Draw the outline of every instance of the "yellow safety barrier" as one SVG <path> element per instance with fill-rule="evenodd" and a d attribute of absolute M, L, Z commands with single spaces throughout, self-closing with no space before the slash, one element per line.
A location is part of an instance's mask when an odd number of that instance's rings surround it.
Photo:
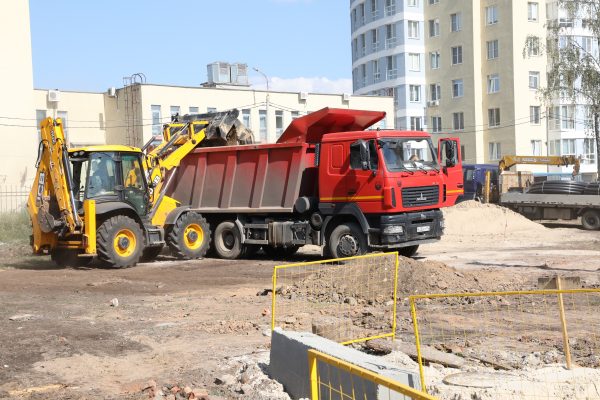
<path fill-rule="evenodd" d="M 308 356 L 311 396 L 312 400 L 338 399 L 343 400 L 372 400 L 374 396 L 368 397 L 373 391 L 379 399 L 399 399 L 436 400 L 433 396 L 371 371 L 315 350 L 308 350 Z M 387 392 L 378 390 L 377 386 L 386 388 Z"/>
<path fill-rule="evenodd" d="M 481 393 L 494 394 L 493 398 L 530 399 L 583 399 L 600 398 L 600 390 L 597 386 L 600 376 L 600 289 L 581 289 L 565 290 L 548 290 L 468 293 L 418 295 L 410 296 L 409 301 L 414 329 L 414 336 L 422 389 L 429 390 L 444 398 L 488 398 Z M 464 361 L 463 365 L 446 368 L 440 365 L 426 367 L 428 361 L 439 363 L 436 359 L 443 352 Z"/>
<path fill-rule="evenodd" d="M 309 331 L 340 343 L 345 344 L 386 337 L 394 337 L 396 329 L 396 299 L 398 268 L 398 253 L 376 253 L 362 256 L 276 266 L 273 271 L 272 292 L 272 330 L 276 327 L 301 331 Z"/>

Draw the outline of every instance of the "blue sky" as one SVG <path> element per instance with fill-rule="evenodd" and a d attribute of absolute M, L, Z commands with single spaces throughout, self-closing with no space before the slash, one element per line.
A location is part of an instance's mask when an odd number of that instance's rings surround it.
<path fill-rule="evenodd" d="M 206 64 L 215 61 L 240 62 L 249 64 L 251 83 L 258 88 L 264 88 L 264 78 L 251 69 L 257 67 L 269 75 L 271 90 L 297 90 L 316 92 L 351 92 L 351 69 L 349 7 L 347 0 L 150 0 L 104 0 L 100 1 L 76 0 L 30 0 L 34 84 L 36 88 L 56 88 L 64 90 L 104 91 L 110 86 L 122 86 L 122 77 L 139 72 L 146 74 L 148 83 L 194 86 L 206 81 Z"/>

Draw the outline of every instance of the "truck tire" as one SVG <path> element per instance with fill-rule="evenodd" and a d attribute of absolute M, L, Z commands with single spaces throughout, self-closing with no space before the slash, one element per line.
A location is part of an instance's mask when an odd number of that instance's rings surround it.
<path fill-rule="evenodd" d="M 174 225 L 169 228 L 166 237 L 166 242 L 170 249 L 173 255 L 180 259 L 196 259 L 204 257 L 209 249 L 210 239 L 210 228 L 208 222 L 199 213 L 193 212 L 186 212 L 177 219 Z"/>
<path fill-rule="evenodd" d="M 150 262 L 155 260 L 161 253 L 163 249 L 163 246 L 159 246 L 157 247 L 148 247 L 144 249 L 141 257 L 140 261 L 145 262 Z"/>
<path fill-rule="evenodd" d="M 79 251 L 75 250 L 65 249 L 57 249 L 52 250 L 50 254 L 51 260 L 61 267 L 82 267 L 86 266 L 91 263 L 93 257 L 78 257 Z"/>
<path fill-rule="evenodd" d="M 586 210 L 581 216 L 582 226 L 583 224 L 584 229 L 589 230 L 600 230 L 600 213 L 595 210 Z"/>
<path fill-rule="evenodd" d="M 263 246 L 263 250 L 269 259 L 280 260 L 285 259 L 294 255 L 299 250 L 300 246 L 294 245 L 287 247 L 283 247 Z"/>
<path fill-rule="evenodd" d="M 223 221 L 217 225 L 214 235 L 214 249 L 217 256 L 223 259 L 227 259 L 231 260 L 238 259 L 242 254 L 243 247 L 241 241 L 241 235 L 234 221 Z"/>
<path fill-rule="evenodd" d="M 330 234 L 327 246 L 331 257 L 336 258 L 350 257 L 365 254 L 368 250 L 367 240 L 359 225 L 353 222 L 349 222 L 338 225 Z"/>
<path fill-rule="evenodd" d="M 419 245 L 412 245 L 414 246 L 410 246 L 399 248 L 398 251 L 399 255 L 406 257 L 411 257 L 415 255 L 416 254 L 419 247 Z"/>
<path fill-rule="evenodd" d="M 114 268 L 121 268 L 130 267 L 136 265 L 140 259 L 144 248 L 144 238 L 141 227 L 135 220 L 123 215 L 118 215 L 110 218 L 103 222 L 97 230 L 97 254 L 100 261 Z"/>

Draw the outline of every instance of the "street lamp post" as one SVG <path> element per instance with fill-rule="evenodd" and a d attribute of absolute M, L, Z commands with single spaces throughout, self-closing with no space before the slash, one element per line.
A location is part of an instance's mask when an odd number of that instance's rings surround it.
<path fill-rule="evenodd" d="M 269 80 L 266 74 L 257 68 L 255 66 L 253 69 L 264 77 L 266 82 L 266 113 L 265 122 L 266 136 L 267 142 L 269 139 L 269 117 L 270 99 L 269 84 Z"/>

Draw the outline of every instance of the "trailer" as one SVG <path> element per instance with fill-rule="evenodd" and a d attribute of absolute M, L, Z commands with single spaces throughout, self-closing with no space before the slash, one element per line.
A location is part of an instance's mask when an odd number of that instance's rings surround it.
<path fill-rule="evenodd" d="M 538 194 L 514 192 L 509 192 L 501 195 L 500 204 L 505 206 L 533 220 L 572 220 L 581 217 L 581 222 L 584 228 L 590 230 L 600 230 L 600 195 L 570 194 Z"/>
<path fill-rule="evenodd" d="M 440 140 L 436 154 L 429 134 L 420 131 L 365 130 L 386 116 L 384 112 L 326 108 L 294 120 L 275 144 L 256 144 L 237 146 L 198 148 L 184 158 L 167 191 L 168 195 L 184 205 L 180 208 L 200 214 L 209 222 L 213 251 L 222 258 L 235 259 L 262 249 L 273 257 L 286 257 L 307 244 L 322 246 L 325 255 L 335 257 L 353 256 L 372 250 L 398 250 L 407 257 L 415 254 L 419 245 L 439 240 L 443 232 L 443 216 L 440 208 L 454 204 L 462 191 L 462 172 L 459 141 L 455 138 Z"/>

